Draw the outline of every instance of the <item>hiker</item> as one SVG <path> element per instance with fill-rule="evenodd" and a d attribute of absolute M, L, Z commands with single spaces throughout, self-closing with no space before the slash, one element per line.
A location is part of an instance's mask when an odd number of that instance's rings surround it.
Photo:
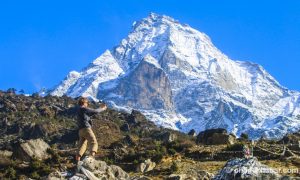
<path fill-rule="evenodd" d="M 102 103 L 98 109 L 96 109 L 88 108 L 88 103 L 89 103 L 88 99 L 84 97 L 80 97 L 78 101 L 78 105 L 79 105 L 77 112 L 78 125 L 79 131 L 79 148 L 78 152 L 76 156 L 76 161 L 80 161 L 80 159 L 83 155 L 87 148 L 88 143 L 89 145 L 89 151 L 91 156 L 94 157 L 97 152 L 98 148 L 98 145 L 97 140 L 94 133 L 92 129 L 92 121 L 90 116 L 94 115 L 106 110 L 107 106 L 106 105 Z"/>

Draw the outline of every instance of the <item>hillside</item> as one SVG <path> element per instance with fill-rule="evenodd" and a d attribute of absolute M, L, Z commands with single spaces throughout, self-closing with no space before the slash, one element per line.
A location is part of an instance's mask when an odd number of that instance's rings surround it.
<path fill-rule="evenodd" d="M 243 144 L 252 144 L 246 139 L 237 139 L 232 135 L 227 134 L 225 129 L 220 133 L 214 130 L 206 135 L 200 133 L 196 138 L 195 133 L 187 134 L 157 126 L 153 123 L 148 121 L 140 112 L 134 111 L 130 114 L 110 109 L 94 117 L 93 128 L 97 137 L 100 150 L 95 159 L 106 161 L 110 165 L 117 165 L 127 172 L 134 180 L 146 176 L 150 179 L 166 179 L 173 175 L 190 175 L 194 177 L 207 177 L 211 178 L 218 173 L 228 160 L 243 156 L 242 149 Z M 0 171 L 0 179 L 25 179 L 29 177 L 35 179 L 46 177 L 53 172 L 75 172 L 74 156 L 76 151 L 77 132 L 76 127 L 76 114 L 74 110 L 77 100 L 66 96 L 58 97 L 52 96 L 40 97 L 36 94 L 31 96 L 17 95 L 12 92 L 6 92 L 0 91 Z M 258 160 L 273 168 L 295 169 L 300 167 L 299 154 L 300 147 L 296 144 L 300 138 L 299 134 L 292 134 L 279 141 L 262 140 L 255 142 L 254 153 Z M 22 144 L 37 141 L 44 141 L 46 145 L 38 146 L 37 152 L 49 144 L 45 155 L 38 159 L 38 153 L 32 158 L 22 151 Z M 136 169 L 148 159 L 157 164 L 151 170 L 143 173 Z M 282 172 L 281 175 L 297 176 L 297 173 Z M 281 155 L 283 141 L 286 145 L 287 151 Z M 96 107 L 96 102 L 90 105 Z"/>

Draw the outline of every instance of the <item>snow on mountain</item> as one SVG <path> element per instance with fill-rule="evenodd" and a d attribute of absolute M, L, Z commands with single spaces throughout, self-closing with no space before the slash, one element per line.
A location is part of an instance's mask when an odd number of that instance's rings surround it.
<path fill-rule="evenodd" d="M 87 96 L 96 99 L 96 95 L 98 91 L 99 84 L 110 80 L 118 77 L 123 71 L 119 66 L 115 58 L 114 58 L 109 50 L 107 50 L 99 57 L 90 64 L 79 73 L 75 71 L 70 72 L 69 74 L 61 84 L 55 88 L 56 89 L 50 93 L 57 96 L 61 96 L 65 94 L 72 97 L 83 96 Z"/>
<path fill-rule="evenodd" d="M 72 71 L 50 94 L 59 96 L 66 95 L 73 97 L 84 96 L 103 100 L 114 107 L 128 110 L 137 109 L 146 115 L 148 119 L 155 122 L 156 124 L 186 132 L 192 129 L 199 131 L 210 128 L 222 127 L 235 134 L 248 133 L 253 138 L 258 138 L 262 136 L 273 138 L 280 137 L 287 133 L 296 131 L 300 129 L 300 93 L 293 91 L 281 86 L 274 78 L 259 65 L 251 62 L 237 61 L 232 60 L 215 47 L 208 36 L 167 16 L 152 13 L 146 18 L 133 24 L 133 29 L 130 33 L 118 46 L 105 52 L 98 58 L 79 73 Z"/>

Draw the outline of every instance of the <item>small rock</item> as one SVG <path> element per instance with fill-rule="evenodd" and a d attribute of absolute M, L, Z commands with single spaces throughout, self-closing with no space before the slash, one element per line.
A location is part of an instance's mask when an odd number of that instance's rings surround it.
<path fill-rule="evenodd" d="M 4 157 L 11 158 L 11 157 L 13 153 L 13 152 L 5 150 L 0 150 L 0 156 Z"/>
<path fill-rule="evenodd" d="M 140 172 L 145 172 L 146 166 L 146 164 L 145 163 L 141 163 L 137 166 L 137 170 L 135 171 Z"/>
<path fill-rule="evenodd" d="M 148 159 L 144 161 L 144 163 L 139 164 L 137 167 L 137 172 L 142 172 L 142 173 L 151 171 L 156 167 L 156 163 L 151 161 L 152 160 Z"/>

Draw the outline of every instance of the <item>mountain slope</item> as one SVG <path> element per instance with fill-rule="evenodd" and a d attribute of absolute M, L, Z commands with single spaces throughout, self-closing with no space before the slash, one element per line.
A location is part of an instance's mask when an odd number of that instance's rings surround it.
<path fill-rule="evenodd" d="M 259 65 L 251 62 L 235 61 L 230 59 L 214 46 L 208 36 L 167 16 L 163 16 L 151 13 L 148 17 L 134 23 L 132 32 L 116 47 L 106 52 L 79 73 L 73 73 L 52 91 L 52 95 L 60 96 L 64 94 L 72 97 L 83 96 L 89 96 L 94 99 L 102 99 L 114 107 L 129 110 L 133 108 L 141 111 L 151 120 L 157 124 L 186 132 L 193 128 L 199 131 L 210 128 L 222 127 L 233 133 L 239 135 L 243 132 L 249 133 L 250 137 L 257 138 L 264 136 L 272 138 L 280 137 L 287 133 L 298 130 L 300 126 L 300 96 L 299 92 L 290 91 L 281 85 Z"/>

